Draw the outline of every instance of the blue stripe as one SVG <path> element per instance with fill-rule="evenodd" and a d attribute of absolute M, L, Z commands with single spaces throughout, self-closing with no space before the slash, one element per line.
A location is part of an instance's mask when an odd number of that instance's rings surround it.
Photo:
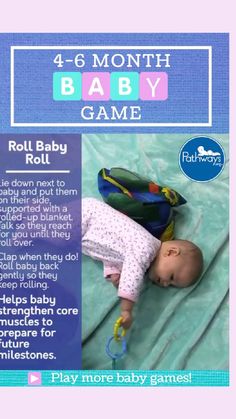
<path fill-rule="evenodd" d="M 68 370 L 58 371 L 41 371 L 42 377 L 42 386 L 104 386 L 110 386 L 149 387 L 169 387 L 173 386 L 184 387 L 208 386 L 212 387 L 219 386 L 229 386 L 229 372 L 218 370 L 213 371 L 203 370 L 190 370 L 170 371 L 166 370 L 146 371 L 135 371 L 116 370 L 118 371 L 96 370 L 91 371 L 83 370 Z M 2 371 L 0 374 L 0 386 L 10 386 L 15 387 L 28 386 L 28 375 L 29 371 Z M 37 384 L 32 386 L 37 386 Z"/>

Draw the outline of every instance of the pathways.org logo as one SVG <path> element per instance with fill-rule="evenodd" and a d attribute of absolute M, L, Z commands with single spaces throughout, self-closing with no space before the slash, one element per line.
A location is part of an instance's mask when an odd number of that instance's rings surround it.
<path fill-rule="evenodd" d="M 224 167 L 225 159 L 224 151 L 220 144 L 215 140 L 211 138 L 207 137 L 199 136 L 200 137 L 195 137 L 186 142 L 180 150 L 179 159 L 180 168 L 186 176 L 192 180 L 196 181 L 203 182 L 209 181 L 215 179 L 222 171 Z"/>

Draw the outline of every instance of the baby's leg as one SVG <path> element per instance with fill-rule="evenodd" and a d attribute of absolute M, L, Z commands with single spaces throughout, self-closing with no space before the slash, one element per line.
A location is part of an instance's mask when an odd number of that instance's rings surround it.
<path fill-rule="evenodd" d="M 37 220 L 37 230 L 32 223 L 28 222 L 28 216 L 34 214 L 34 206 L 35 208 L 35 214 L 39 216 L 39 212 L 37 211 L 38 205 L 30 203 L 29 204 L 31 210 L 30 213 L 24 211 L 24 221 L 21 223 L 24 228 L 24 232 L 28 234 L 28 238 L 39 239 L 52 244 L 56 246 L 63 247 L 68 245 L 68 240 L 70 244 L 80 242 L 80 223 L 81 225 L 80 216 L 80 208 L 81 204 L 80 200 L 77 200 L 67 203 L 59 205 L 60 211 L 58 211 L 58 214 L 70 214 L 70 219 L 68 223 L 68 230 L 63 230 L 65 235 L 56 234 L 58 229 L 52 230 L 51 224 L 56 225 L 58 221 L 52 222 L 48 216 L 47 219 Z M 41 238 L 39 234 L 34 233 L 38 233 L 48 231 L 48 237 L 44 237 L 43 233 Z M 14 231 L 12 237 L 13 241 L 17 240 L 17 231 Z M 42 214 L 45 215 L 46 214 L 43 210 L 43 208 L 40 208 Z M 66 207 L 68 211 L 65 213 L 62 209 Z M 59 220 L 58 226 L 60 222 Z"/>
<path fill-rule="evenodd" d="M 81 235 L 82 239 L 83 237 L 86 233 L 89 226 L 91 222 L 91 218 L 96 204 L 96 200 L 93 198 L 82 198 L 81 203 Z"/>

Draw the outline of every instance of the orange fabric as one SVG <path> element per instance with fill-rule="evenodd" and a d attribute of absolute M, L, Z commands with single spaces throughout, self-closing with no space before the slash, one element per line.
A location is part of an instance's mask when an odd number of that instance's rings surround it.
<path fill-rule="evenodd" d="M 152 193 L 159 193 L 159 186 L 157 184 L 153 183 L 149 183 L 149 192 Z"/>

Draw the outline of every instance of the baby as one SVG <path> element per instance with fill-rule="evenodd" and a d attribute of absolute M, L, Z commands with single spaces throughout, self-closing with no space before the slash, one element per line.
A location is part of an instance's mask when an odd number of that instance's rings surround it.
<path fill-rule="evenodd" d="M 132 313 L 133 305 L 137 300 L 144 281 L 146 271 L 151 281 L 163 287 L 167 287 L 171 285 L 178 287 L 186 287 L 191 285 L 196 282 L 202 272 L 203 264 L 203 259 L 201 251 L 197 246 L 190 242 L 185 240 L 173 240 L 162 243 L 141 226 L 125 215 L 114 209 L 105 203 L 93 198 L 84 198 L 82 201 L 82 252 L 87 255 L 103 262 L 104 270 L 104 276 L 114 284 L 118 289 L 118 295 L 121 300 L 121 308 L 122 324 L 124 328 L 128 329 L 132 323 Z"/>

